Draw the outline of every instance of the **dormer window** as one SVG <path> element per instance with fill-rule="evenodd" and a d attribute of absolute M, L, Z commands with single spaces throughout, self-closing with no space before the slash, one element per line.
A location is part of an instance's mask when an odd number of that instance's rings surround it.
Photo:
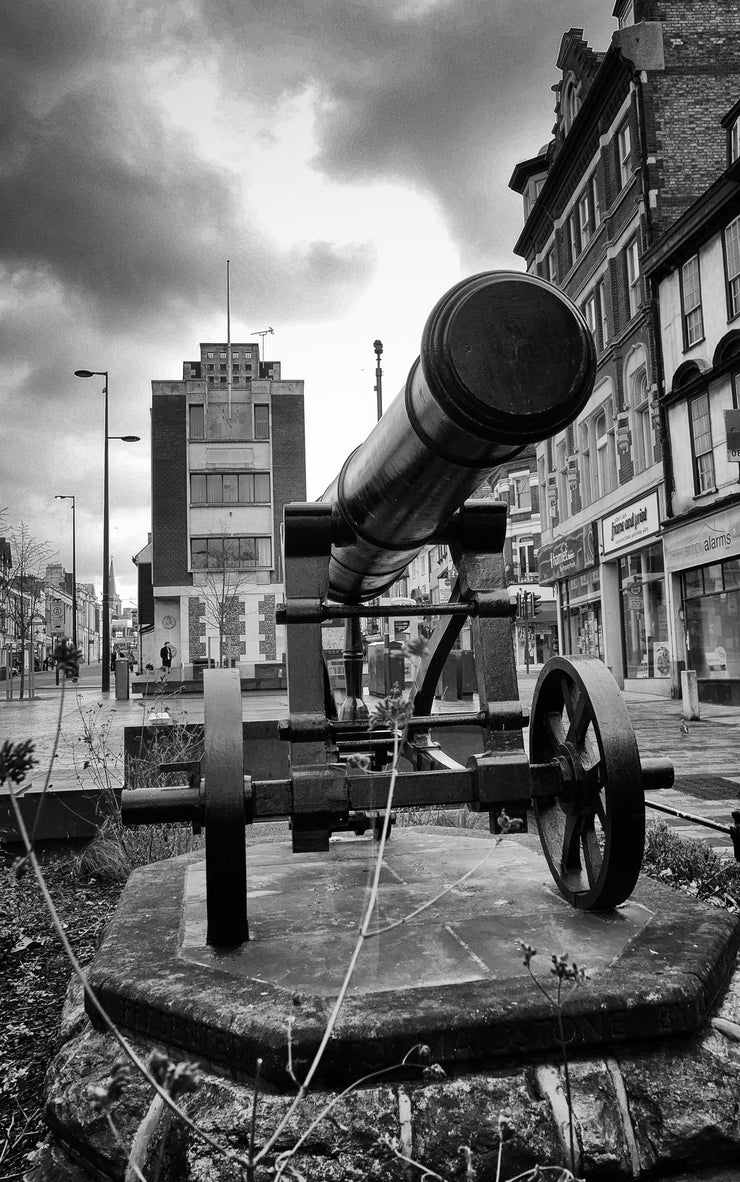
<path fill-rule="evenodd" d="M 562 97 L 561 108 L 563 128 L 567 135 L 574 121 L 578 111 L 579 103 L 576 84 L 573 78 L 569 77 L 564 84 Z"/>

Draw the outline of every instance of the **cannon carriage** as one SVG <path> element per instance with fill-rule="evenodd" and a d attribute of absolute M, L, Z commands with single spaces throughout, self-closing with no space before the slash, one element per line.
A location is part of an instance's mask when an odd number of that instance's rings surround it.
<path fill-rule="evenodd" d="M 289 745 L 289 777 L 254 781 L 243 761 L 241 687 L 236 669 L 205 673 L 205 750 L 200 764 L 177 765 L 189 778 L 183 786 L 123 792 L 122 813 L 126 824 L 180 819 L 205 828 L 208 943 L 221 947 L 248 940 L 246 827 L 255 820 L 290 818 L 294 852 L 326 851 L 334 831 L 378 829 L 393 781 L 393 806 L 462 806 L 488 813 L 491 832 L 499 829 L 502 815 L 525 823 L 533 815 L 554 881 L 574 908 L 609 909 L 629 898 L 641 867 L 645 825 L 645 788 L 671 784 L 673 769 L 666 761 L 641 761 L 626 708 L 610 673 L 598 659 L 555 657 L 541 670 L 528 719 L 519 701 L 512 631 L 516 605 L 507 591 L 503 558 L 507 506 L 470 498 L 494 466 L 573 421 L 591 394 L 595 367 L 593 340 L 582 316 L 559 290 L 532 276 L 494 271 L 458 283 L 438 302 L 426 323 L 419 352 L 404 389 L 318 502 L 286 506 L 284 521 L 285 602 L 279 618 L 286 631 L 288 717 L 280 723 L 281 738 Z M 361 616 L 430 614 L 429 606 L 371 607 L 427 543 L 448 545 L 457 574 L 449 603 L 432 608 L 439 622 L 421 658 L 402 735 L 402 764 L 394 776 L 390 769 L 397 727 L 371 725 L 362 697 Z M 477 712 L 433 710 L 436 682 L 466 620 L 470 619 L 479 705 Z M 347 695 L 338 712 L 329 685 L 322 649 L 322 621 L 346 619 L 345 668 Z M 466 750 L 465 764 L 445 752 L 445 734 Z M 525 752 L 524 731 L 529 725 L 529 752 Z"/>

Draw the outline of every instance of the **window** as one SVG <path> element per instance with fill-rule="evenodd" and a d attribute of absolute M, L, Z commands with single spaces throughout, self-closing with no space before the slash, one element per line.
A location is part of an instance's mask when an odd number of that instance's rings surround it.
<path fill-rule="evenodd" d="M 214 352 L 209 350 L 206 354 L 207 359 L 213 359 L 214 357 Z"/>
<path fill-rule="evenodd" d="M 271 556 L 272 552 L 271 539 L 267 537 L 229 536 L 225 537 L 195 537 L 191 539 L 191 557 L 193 570 L 256 569 L 270 568 L 272 564 Z"/>
<path fill-rule="evenodd" d="M 622 14 L 619 18 L 619 27 L 623 28 L 634 23 L 634 5 L 633 0 L 629 0 L 631 1 L 626 5 Z"/>
<path fill-rule="evenodd" d="M 605 282 L 601 279 L 596 286 L 596 293 L 599 312 L 599 322 L 601 337 L 601 347 L 604 348 L 608 342 L 609 337 Z"/>
<path fill-rule="evenodd" d="M 628 286 L 629 308 L 630 319 L 637 314 L 641 302 L 640 281 L 640 267 L 638 242 L 636 237 L 628 245 L 626 249 L 626 263 Z"/>
<path fill-rule="evenodd" d="M 270 436 L 269 405 L 265 405 L 255 404 L 253 409 L 254 419 L 254 440 L 268 440 Z"/>
<path fill-rule="evenodd" d="M 189 436 L 191 440 L 205 438 L 205 429 L 204 404 L 191 404 L 189 407 Z"/>
<path fill-rule="evenodd" d="M 704 393 L 690 401 L 689 408 L 693 470 L 694 474 L 694 489 L 696 495 L 713 490 L 715 486 L 714 457 L 713 456 L 708 394 Z"/>
<path fill-rule="evenodd" d="M 724 232 L 726 278 L 727 291 L 728 320 L 740 315 L 740 216 L 732 221 L 726 228 Z"/>
<path fill-rule="evenodd" d="M 577 114 L 578 108 L 578 98 L 576 85 L 574 80 L 571 76 L 564 84 L 561 107 L 564 130 L 567 133 L 570 129 Z"/>
<path fill-rule="evenodd" d="M 570 215 L 567 220 L 568 247 L 571 264 L 575 262 L 581 251 L 580 227 L 579 225 L 577 211 L 573 211 Z"/>
<path fill-rule="evenodd" d="M 605 289 L 603 280 L 599 280 L 595 286 L 591 294 L 583 303 L 582 310 L 584 316 L 592 333 L 598 351 L 603 350 L 608 339 L 608 331 L 606 319 L 605 298 Z"/>
<path fill-rule="evenodd" d="M 551 248 L 545 256 L 543 272 L 544 276 L 549 282 L 554 283 L 556 279 L 555 254 L 554 248 Z"/>
<path fill-rule="evenodd" d="M 581 423 L 579 427 L 579 444 L 581 475 L 581 497 L 583 505 L 587 507 L 591 502 L 591 461 L 589 431 L 588 423 Z"/>
<path fill-rule="evenodd" d="M 270 477 L 268 472 L 255 472 L 253 473 L 192 473 L 190 479 L 190 499 L 192 504 L 228 504 L 233 503 L 244 504 L 259 503 L 270 504 Z"/>
<path fill-rule="evenodd" d="M 633 442 L 635 470 L 639 472 L 643 471 L 653 463 L 653 452 L 652 433 L 647 374 L 646 369 L 643 367 L 631 375 L 629 380 L 630 398 L 633 415 Z"/>
<path fill-rule="evenodd" d="M 694 255 L 681 267 L 680 278 L 684 343 L 685 350 L 702 340 L 704 336 L 699 262 L 699 255 Z"/>
<path fill-rule="evenodd" d="M 219 371 L 222 372 L 226 372 L 227 368 L 226 364 L 224 363 L 223 363 L 219 365 Z"/>
<path fill-rule="evenodd" d="M 591 192 L 589 188 L 578 201 L 578 215 L 580 238 L 582 247 L 587 244 L 592 235 L 593 229 L 593 220 L 591 200 Z"/>
<path fill-rule="evenodd" d="M 208 363 L 207 366 L 207 371 L 212 372 L 214 369 L 214 364 L 212 363 Z"/>
<path fill-rule="evenodd" d="M 220 359 L 222 360 L 226 360 L 227 356 L 227 352 L 222 350 L 219 354 Z"/>
<path fill-rule="evenodd" d="M 729 128 L 728 142 L 729 152 L 729 163 L 732 164 L 740 158 L 740 116 L 738 116 Z"/>
<path fill-rule="evenodd" d="M 616 487 L 616 451 L 613 427 L 605 409 L 599 412 L 594 421 L 594 433 L 596 449 L 596 492 L 598 497 L 602 497 Z"/>
<path fill-rule="evenodd" d="M 520 476 L 511 476 L 512 510 L 526 511 L 531 509 L 531 502 L 530 481 L 529 472 Z"/>
<path fill-rule="evenodd" d="M 623 188 L 631 178 L 632 173 L 631 166 L 631 140 L 629 124 L 626 120 L 617 133 L 617 155 L 619 174 L 620 188 Z"/>
<path fill-rule="evenodd" d="M 598 318 L 596 299 L 596 294 L 594 291 L 585 301 L 582 306 L 582 310 L 584 317 L 598 346 L 597 334 Z"/>
<path fill-rule="evenodd" d="M 567 462 L 566 443 L 563 439 L 556 446 L 557 480 L 557 485 L 559 513 L 559 520 L 563 520 L 569 516 L 569 502 L 567 472 Z"/>
<path fill-rule="evenodd" d="M 240 353 L 237 351 L 232 351 L 232 361 L 233 359 L 237 359 L 240 357 Z"/>
<path fill-rule="evenodd" d="M 534 539 L 530 537 L 514 538 L 512 544 L 514 563 L 514 573 L 516 580 L 524 581 L 537 574 L 537 562 L 534 552 Z"/>

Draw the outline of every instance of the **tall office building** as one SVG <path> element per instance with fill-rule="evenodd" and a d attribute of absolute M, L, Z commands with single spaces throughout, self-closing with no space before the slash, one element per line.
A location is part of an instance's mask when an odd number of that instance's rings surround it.
<path fill-rule="evenodd" d="M 284 654 L 282 629 L 275 624 L 275 609 L 283 594 L 281 531 L 283 508 L 287 502 L 306 500 L 303 380 L 282 380 L 280 362 L 262 362 L 255 343 L 203 343 L 199 360 L 184 362 L 182 381 L 152 381 L 152 536 L 144 558 L 151 563 L 155 624 L 147 642 L 147 653 L 158 664 L 161 646 L 168 640 L 174 650 L 173 669 L 183 666 L 186 678 L 208 663 L 246 666 L 247 676 L 255 665 L 282 661 Z"/>

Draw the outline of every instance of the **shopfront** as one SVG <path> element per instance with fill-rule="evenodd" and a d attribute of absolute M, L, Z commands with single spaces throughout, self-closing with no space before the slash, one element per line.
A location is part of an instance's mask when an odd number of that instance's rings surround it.
<path fill-rule="evenodd" d="M 678 582 L 679 627 L 683 632 L 686 666 L 696 672 L 700 700 L 725 704 L 740 704 L 740 505 L 727 509 L 670 531 L 665 538 L 666 567 Z"/>
<path fill-rule="evenodd" d="M 603 650 L 600 579 L 598 566 L 595 523 L 590 523 L 581 529 L 569 534 L 549 545 L 541 547 L 538 558 L 540 582 L 545 585 L 553 584 L 557 587 L 560 632 L 563 653 L 572 655 L 581 654 L 603 658 Z"/>
<path fill-rule="evenodd" d="M 659 508 L 657 491 L 651 491 L 601 520 L 602 555 L 610 589 L 611 599 L 606 596 L 604 606 L 612 622 L 619 622 L 619 636 L 615 635 L 607 646 L 610 650 L 609 664 L 626 687 L 669 695 L 675 682 L 676 666 L 671 636 L 662 540 L 659 536 Z"/>

